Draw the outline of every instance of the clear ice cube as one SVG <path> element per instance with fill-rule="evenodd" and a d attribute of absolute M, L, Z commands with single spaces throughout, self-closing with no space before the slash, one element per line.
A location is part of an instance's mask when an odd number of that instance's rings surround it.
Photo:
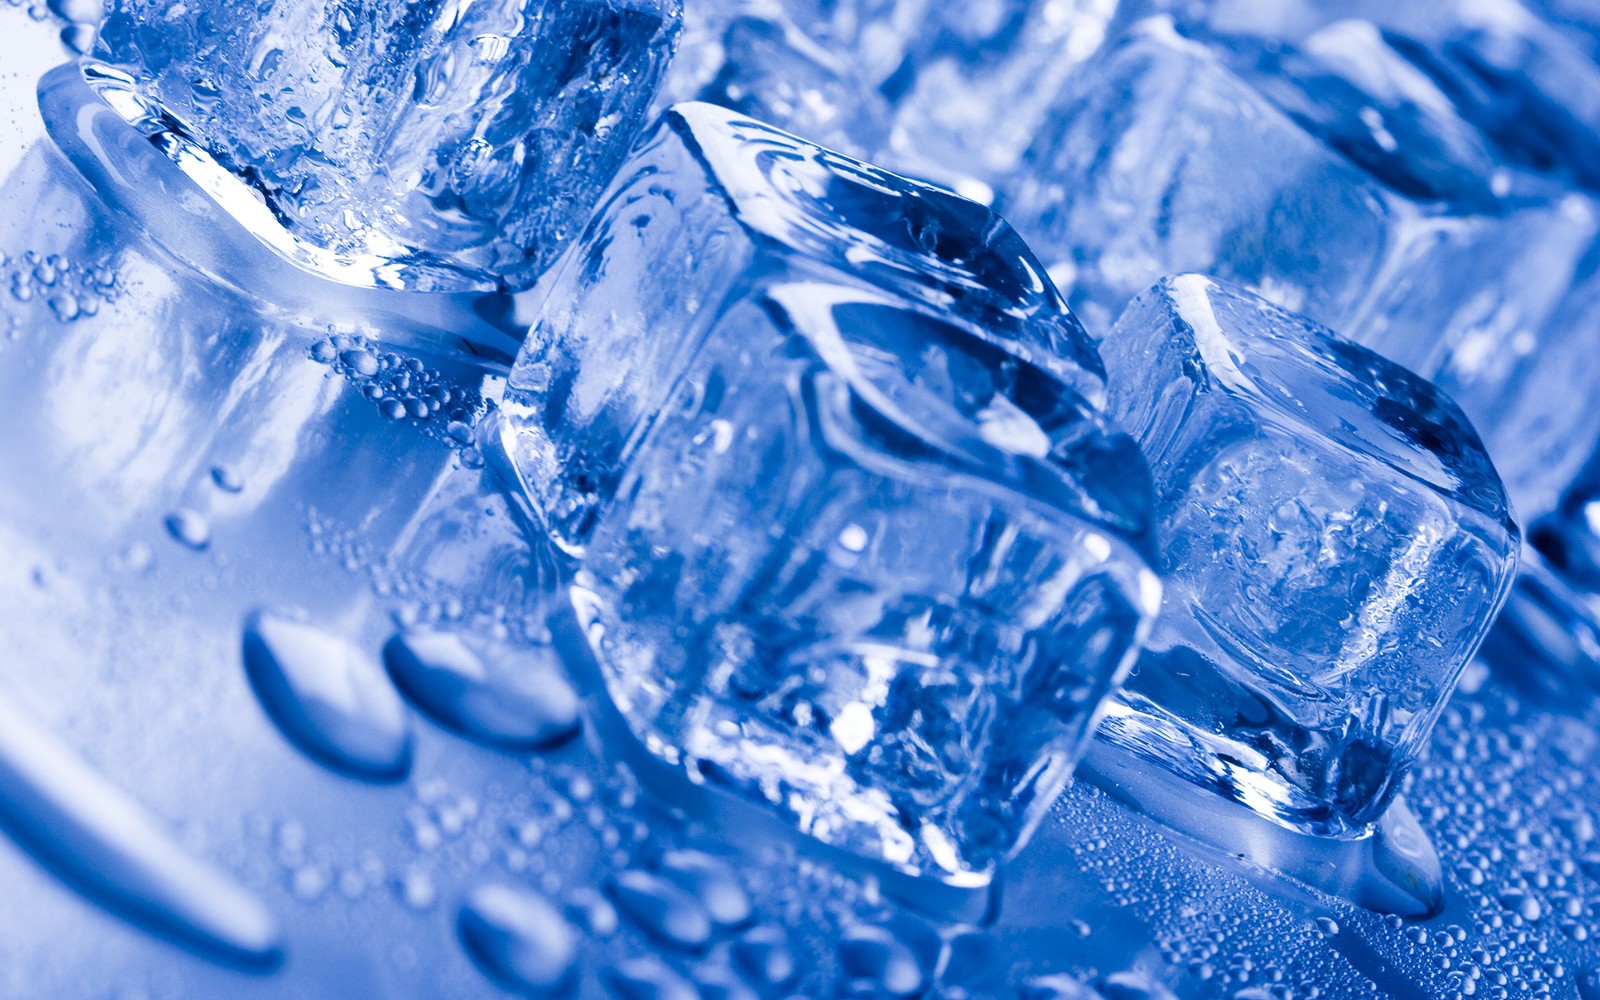
<path fill-rule="evenodd" d="M 1195 270 L 1239 282 L 1440 383 L 1485 429 L 1520 506 L 1546 510 L 1576 463 L 1564 450 L 1593 431 L 1591 416 L 1575 411 L 1553 420 L 1546 406 L 1506 422 L 1521 386 L 1553 374 L 1552 358 L 1573 352 L 1574 286 L 1593 281 L 1594 262 L 1586 259 L 1600 230 L 1600 205 L 1506 161 L 1499 146 L 1460 114 L 1456 101 L 1369 22 L 1341 21 L 1321 27 L 1295 43 L 1237 38 L 1222 50 L 1179 36 L 1165 18 L 1142 21 L 1068 92 L 1049 131 L 1041 135 L 1011 190 L 1007 212 L 1041 253 L 1091 327 L 1103 329 L 1131 297 L 1164 274 Z M 1565 366 L 1562 376 L 1600 385 L 1600 365 Z"/>
<path fill-rule="evenodd" d="M 532 283 L 582 227 L 597 197 L 645 124 L 645 116 L 675 43 L 679 0 L 524 0 L 510 4 L 276 2 L 245 4 L 230 0 L 174 5 L 146 0 L 112 2 L 87 75 L 111 106 L 155 137 L 185 169 L 211 177 L 243 179 L 250 192 L 226 201 L 261 238 L 293 258 L 348 282 L 429 290 L 519 287 Z"/>
<path fill-rule="evenodd" d="M 1521 533 L 1496 472 L 1468 420 L 1448 397 L 1404 368 L 1237 287 L 1199 275 L 1167 278 L 1135 301 L 1101 345 L 1110 378 L 1110 412 L 1144 447 L 1156 484 L 1156 525 L 1166 589 L 1163 610 L 1146 650 L 1100 733 L 1104 740 L 1303 832 L 1329 836 L 1358 835 L 1379 818 L 1507 595 L 1517 563 Z"/>
<path fill-rule="evenodd" d="M 1581 28 L 1600 23 L 1600 13 L 1580 14 L 1582 0 L 1525 5 L 1514 0 L 1449 0 L 1429 5 L 1395 4 L 1386 0 L 1293 0 L 1284 4 L 1263 5 L 1238 1 L 1183 8 L 1180 17 L 1186 34 L 1214 39 L 1222 49 L 1236 48 L 1244 38 L 1299 44 L 1305 37 L 1340 19 L 1363 18 L 1382 29 L 1387 43 L 1428 75 L 1463 117 L 1482 131 L 1510 161 L 1593 188 L 1600 186 L 1600 69 L 1589 50 L 1595 40 Z"/>
<path fill-rule="evenodd" d="M 727 308 L 765 285 L 811 279 L 890 292 L 967 323 L 984 336 L 1059 376 L 1094 406 L 1104 400 L 1103 372 L 1091 340 L 1065 306 L 1037 260 L 1005 222 L 987 209 L 944 190 L 902 178 L 719 107 L 690 103 L 669 110 L 625 165 L 564 273 L 556 281 L 508 381 L 504 402 L 506 442 L 530 499 L 560 547 L 581 551 L 598 505 L 610 499 L 637 443 L 672 393 L 686 360 Z"/>
<path fill-rule="evenodd" d="M 676 107 L 628 163 L 537 322 L 507 386 L 505 441 L 528 496 L 559 542 L 584 554 L 574 594 L 614 703 L 645 747 L 697 780 L 725 786 L 783 815 L 808 835 L 859 854 L 958 883 L 985 880 L 997 860 L 1022 842 L 1059 790 L 1154 614 L 1160 587 L 1141 556 L 1148 538 L 1148 474 L 1132 440 L 1102 422 L 1103 376 L 1092 346 L 1017 237 L 987 209 L 816 147 L 718 107 Z"/>
<path fill-rule="evenodd" d="M 722 308 L 676 371 L 673 393 L 622 471 L 619 496 L 601 512 L 578 577 L 577 601 L 601 627 L 596 650 L 611 696 L 650 750 L 694 777 L 766 803 L 823 842 L 956 882 L 985 878 L 998 860 L 1023 841 L 1061 788 L 1154 613 L 1160 586 L 1139 555 L 1148 485 L 1136 450 L 1066 384 L 993 344 L 967 324 L 905 296 L 805 279 L 755 287 Z M 660 326 L 655 336 L 676 339 L 683 329 Z"/>
<path fill-rule="evenodd" d="M 992 197 L 991 183 L 1011 170 L 1044 120 L 1057 92 L 1104 41 L 1120 8 L 1119 0 L 988 0 L 951 6 L 917 0 L 748 0 L 741 3 L 692 7 L 685 13 L 689 58 L 674 67 L 666 90 L 670 100 L 696 98 L 741 111 L 832 147 L 873 158 L 903 172 Z"/>

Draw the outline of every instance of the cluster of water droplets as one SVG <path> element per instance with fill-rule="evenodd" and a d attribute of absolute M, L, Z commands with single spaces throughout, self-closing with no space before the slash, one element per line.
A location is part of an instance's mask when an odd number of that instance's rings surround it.
<path fill-rule="evenodd" d="M 310 357 L 346 378 L 356 390 L 375 404 L 379 412 L 389 419 L 408 422 L 433 437 L 460 449 L 464 463 L 481 465 L 482 457 L 477 453 L 473 428 L 487 408 L 483 396 L 429 367 L 422 359 L 385 350 L 370 338 L 359 334 L 333 333 L 310 347 Z"/>
<path fill-rule="evenodd" d="M 115 301 L 122 291 L 117 272 L 107 261 L 75 261 L 59 253 L 43 254 L 28 250 L 15 258 L 0 252 L 0 285 L 19 303 L 41 303 L 47 306 L 58 321 L 66 323 L 97 315 L 102 306 Z"/>
<path fill-rule="evenodd" d="M 1431 755 L 1410 780 L 1410 798 L 1445 859 L 1451 891 L 1445 914 L 1424 926 L 1384 920 L 1383 927 L 1401 940 L 1384 942 L 1415 962 L 1441 996 L 1529 996 L 1570 995 L 1582 973 L 1600 962 L 1589 928 L 1600 915 L 1600 861 L 1592 803 L 1596 740 L 1593 720 L 1545 710 L 1524 701 L 1505 686 L 1491 686 L 1448 707 L 1434 737 Z"/>

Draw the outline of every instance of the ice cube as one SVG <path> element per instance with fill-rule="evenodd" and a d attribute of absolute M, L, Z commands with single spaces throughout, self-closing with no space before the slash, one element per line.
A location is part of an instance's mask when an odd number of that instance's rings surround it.
<path fill-rule="evenodd" d="M 672 67 L 657 104 L 662 107 L 686 100 L 700 100 L 727 107 L 852 155 L 869 156 L 888 144 L 891 111 L 878 85 L 903 62 L 909 45 L 922 31 L 930 0 L 739 0 L 730 3 L 691 5 L 685 13 L 685 50 Z"/>
<path fill-rule="evenodd" d="M 968 178 L 992 185 L 1014 170 L 1023 152 L 1046 123 L 1055 98 L 1105 42 L 1122 0 L 985 0 L 977 3 L 937 5 L 919 36 L 908 46 L 905 61 L 881 87 L 894 105 L 894 131 L 885 158 L 898 168 L 949 183 Z"/>
<path fill-rule="evenodd" d="M 1071 290 L 1073 304 L 1093 327 L 1104 328 L 1130 297 L 1163 274 L 1197 270 L 1241 283 L 1439 382 L 1493 435 L 1490 444 L 1520 505 L 1547 509 L 1573 463 L 1526 460 L 1590 432 L 1586 413 L 1551 421 L 1547 410 L 1506 423 L 1513 396 L 1572 339 L 1569 298 L 1594 267 L 1584 259 L 1600 230 L 1600 205 L 1506 162 L 1499 147 L 1458 113 L 1458 104 L 1368 22 L 1344 21 L 1322 27 L 1296 44 L 1235 39 L 1224 55 L 1177 34 L 1164 18 L 1142 22 L 1074 87 L 1013 190 L 1007 211 Z M 1566 376 L 1600 379 L 1600 366 L 1565 368 Z"/>
<path fill-rule="evenodd" d="M 963 884 L 985 878 L 997 861 L 1024 841 L 1066 780 L 1107 696 L 1121 679 L 1158 600 L 1159 584 L 1140 559 L 1148 487 L 1136 449 L 1067 384 L 999 347 L 966 322 L 901 293 L 805 279 L 749 285 L 717 308 L 704 331 L 661 322 L 652 336 L 692 342 L 674 366 L 673 392 L 622 468 L 618 497 L 600 509 L 575 590 L 612 698 L 646 747 L 694 777 L 761 801 L 825 843 Z"/>
<path fill-rule="evenodd" d="M 965 322 L 996 343 L 1053 372 L 1093 405 L 1104 400 L 1103 374 L 1092 343 L 1045 276 L 1038 261 L 1005 222 L 980 205 L 802 141 L 769 126 L 709 104 L 685 104 L 668 112 L 624 167 L 536 321 L 509 380 L 504 403 L 507 448 L 525 481 L 526 493 L 558 544 L 571 551 L 582 549 L 597 506 L 610 498 L 639 441 L 672 393 L 687 358 L 728 309 L 763 286 L 806 280 L 884 290 Z"/>
<path fill-rule="evenodd" d="M 738 16 L 727 25 L 721 41 L 724 58 L 715 77 L 697 94 L 698 98 L 780 126 L 813 141 L 858 156 L 868 155 L 888 143 L 889 108 L 848 50 L 815 40 L 783 14 Z"/>
<path fill-rule="evenodd" d="M 1222 50 L 1237 48 L 1245 40 L 1300 44 L 1306 37 L 1341 19 L 1362 18 L 1382 29 L 1387 44 L 1430 76 L 1464 118 L 1478 127 L 1510 161 L 1594 188 L 1600 184 L 1600 69 L 1587 49 L 1594 39 L 1580 31 L 1561 32 L 1565 22 L 1584 20 L 1563 0 L 1526 6 L 1514 0 L 1452 0 L 1424 6 L 1391 3 L 1386 0 L 1299 0 L 1281 5 L 1253 5 L 1237 2 L 1185 8 L 1179 15 L 1185 34 L 1213 39 Z M 1598 23 L 1596 14 L 1588 14 L 1589 25 Z"/>
<path fill-rule="evenodd" d="M 1167 587 L 1163 610 L 1146 651 L 1100 734 L 1110 744 L 1247 805 L 1289 828 L 1324 836 L 1358 836 L 1381 815 L 1503 602 L 1515 573 L 1521 534 L 1501 484 L 1474 430 L 1452 400 L 1414 374 L 1244 290 L 1200 275 L 1167 278 L 1135 301 L 1101 346 L 1110 377 L 1112 415 L 1141 441 L 1156 481 L 1156 520 Z"/>
<path fill-rule="evenodd" d="M 251 4 L 214 0 L 175 6 L 150 0 L 115 0 L 85 73 L 109 104 L 146 131 L 189 173 L 203 180 L 259 237 L 290 257 L 349 283 L 435 290 L 526 286 L 550 264 L 585 221 L 595 201 L 638 134 L 675 42 L 679 0 L 543 0 L 508 4 L 273 2 Z"/>
<path fill-rule="evenodd" d="M 536 324 L 507 386 L 505 439 L 531 501 L 562 545 L 584 554 L 575 594 L 612 699 L 644 746 L 698 780 L 729 786 L 827 843 L 955 882 L 979 881 L 1024 838 L 1060 788 L 1155 609 L 1160 585 L 1139 554 L 1148 534 L 1148 479 L 1136 446 L 1101 420 L 1103 376 L 1092 346 L 1017 237 L 987 209 L 810 145 L 719 107 L 676 107 L 629 162 Z"/>
<path fill-rule="evenodd" d="M 738 110 L 820 142 L 968 192 L 991 192 L 988 185 L 1014 167 L 1064 84 L 1101 45 L 1120 7 L 1119 0 L 989 0 L 946 7 L 924 0 L 748 0 L 689 9 L 686 24 L 694 43 L 674 70 L 666 90 L 671 99 L 697 98 Z"/>
<path fill-rule="evenodd" d="M 851 75 L 871 88 L 898 69 L 911 45 L 924 34 L 934 0 L 729 0 L 725 2 L 690 4 L 684 12 L 684 55 L 672 66 L 664 92 L 678 100 L 690 99 L 716 74 L 724 59 L 731 56 L 720 48 L 728 28 L 740 20 L 755 19 L 803 33 L 806 45 L 815 45 L 844 60 Z"/>

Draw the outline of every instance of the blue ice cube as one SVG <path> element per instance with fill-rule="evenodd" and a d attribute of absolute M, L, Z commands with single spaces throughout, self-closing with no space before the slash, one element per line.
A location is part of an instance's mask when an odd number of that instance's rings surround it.
<path fill-rule="evenodd" d="M 1576 411 L 1557 415 L 1524 394 L 1523 385 L 1557 375 L 1600 387 L 1600 365 L 1560 356 L 1579 352 L 1571 334 L 1591 314 L 1573 287 L 1593 280 L 1594 262 L 1585 258 L 1600 232 L 1600 205 L 1508 161 L 1497 143 L 1461 115 L 1458 103 L 1368 21 L 1341 21 L 1319 28 L 1295 44 L 1235 38 L 1225 53 L 1182 37 L 1162 18 L 1140 23 L 1068 93 L 1052 130 L 1039 138 L 1007 211 L 1047 260 L 1092 328 L 1105 323 L 1137 292 L 1163 274 L 1196 270 L 1239 282 L 1439 382 L 1493 435 L 1489 443 L 1522 507 L 1546 510 L 1581 458 L 1569 445 L 1596 432 L 1592 415 Z"/>
<path fill-rule="evenodd" d="M 638 134 L 675 42 L 679 0 L 528 0 L 507 4 L 457 4 L 434 0 L 409 4 L 210 0 L 176 6 L 152 0 L 115 0 L 85 73 L 110 105 L 149 134 L 263 240 L 291 258 L 350 283 L 432 290 L 526 286 L 552 262 L 585 221 L 595 201 Z"/>
<path fill-rule="evenodd" d="M 612 698 L 641 742 L 672 765 L 766 805 L 823 842 L 956 882 L 982 881 L 999 858 L 1022 842 L 1062 785 L 1154 613 L 1160 586 L 1140 555 L 1148 539 L 1148 476 L 1134 443 L 1102 422 L 1103 375 L 1092 345 L 1013 232 L 985 208 L 795 139 L 770 127 L 708 104 L 674 108 L 627 165 L 535 325 L 506 389 L 506 442 L 530 500 L 560 544 L 584 554 L 575 594 Z"/>
<path fill-rule="evenodd" d="M 504 404 L 507 447 L 525 482 L 526 493 L 559 546 L 577 552 L 592 530 L 597 506 L 610 499 L 641 438 L 672 393 L 689 356 L 731 305 L 767 285 L 812 280 L 886 292 L 971 325 L 980 335 L 1055 373 L 1092 406 L 1104 399 L 1103 373 L 1092 343 L 1043 273 L 1043 268 L 1005 222 L 980 205 L 802 141 L 767 125 L 711 105 L 686 103 L 668 112 L 624 167 L 566 271 L 555 284 L 509 379 Z"/>
<path fill-rule="evenodd" d="M 670 69 L 663 93 L 675 102 L 693 98 L 730 61 L 739 62 L 737 55 L 724 47 L 730 28 L 742 21 L 762 22 L 789 33 L 799 47 L 828 52 L 836 68 L 869 88 L 889 75 L 900 64 L 910 43 L 922 32 L 931 0 L 733 0 L 685 6 L 682 53 Z"/>
<path fill-rule="evenodd" d="M 1517 562 L 1521 534 L 1504 490 L 1472 426 L 1449 398 L 1408 371 L 1236 286 L 1198 275 L 1167 278 L 1134 302 L 1102 345 L 1110 381 L 1112 415 L 1142 442 L 1156 482 L 1156 521 L 1167 587 L 1162 614 L 1137 668 L 1101 730 L 1103 739 L 1295 829 L 1318 835 L 1357 836 L 1381 815 L 1507 595 Z"/>
<path fill-rule="evenodd" d="M 1121 5 L 1119 0 L 993 0 L 949 6 L 926 0 L 755 0 L 688 9 L 686 56 L 674 69 L 666 89 L 670 99 L 696 98 L 735 109 L 836 148 L 873 157 L 902 171 L 993 197 L 988 185 L 1011 170 L 1045 119 L 1056 94 L 1105 39 Z"/>
<path fill-rule="evenodd" d="M 1396 4 L 1383 0 L 1297 0 L 1269 5 L 1234 2 L 1184 8 L 1181 16 L 1185 33 L 1213 39 L 1224 50 L 1238 48 L 1245 39 L 1295 44 L 1337 20 L 1360 17 L 1381 28 L 1389 45 L 1426 73 L 1466 119 L 1480 129 L 1510 161 L 1594 188 L 1600 183 L 1600 69 L 1589 50 L 1594 38 L 1582 32 L 1581 3 L 1549 2 L 1527 6 L 1514 0 L 1450 0 L 1428 5 Z M 1600 14 L 1589 12 L 1587 24 L 1600 23 Z M 1559 30 L 1576 19 L 1578 30 Z"/>
<path fill-rule="evenodd" d="M 1068 778 L 1106 698 L 1122 678 L 1159 599 L 1159 584 L 1140 557 L 1149 483 L 1136 449 L 1064 381 L 1010 353 L 964 321 L 905 295 L 821 278 L 748 285 L 715 309 L 704 330 L 662 322 L 652 336 L 687 343 L 662 410 L 627 458 L 615 500 L 600 509 L 574 592 L 613 701 L 648 749 L 693 777 L 763 803 L 825 843 L 965 885 L 986 879 L 996 862 L 1023 842 Z"/>
<path fill-rule="evenodd" d="M 865 157 L 888 142 L 890 112 L 887 104 L 848 49 L 832 47 L 815 39 L 786 16 L 776 12 L 763 16 L 751 14 L 738 17 L 727 23 L 721 41 L 724 58 L 715 76 L 696 94 L 698 98 L 780 126 L 829 147 Z"/>
<path fill-rule="evenodd" d="M 930 0 L 744 0 L 740 2 L 691 5 L 685 12 L 685 52 L 672 66 L 658 102 L 662 107 L 685 100 L 700 100 L 720 105 L 778 126 L 828 147 L 867 157 L 888 144 L 891 110 L 878 85 L 904 61 L 909 45 L 922 34 Z"/>
<path fill-rule="evenodd" d="M 1013 172 L 1024 150 L 1048 121 L 1055 99 L 1104 43 L 1123 4 L 1121 0 L 984 0 L 975 3 L 939 4 L 927 13 L 924 30 L 908 44 L 904 61 L 882 87 L 894 105 L 894 128 L 886 157 L 895 167 L 954 183 L 965 177 L 991 185 Z"/>

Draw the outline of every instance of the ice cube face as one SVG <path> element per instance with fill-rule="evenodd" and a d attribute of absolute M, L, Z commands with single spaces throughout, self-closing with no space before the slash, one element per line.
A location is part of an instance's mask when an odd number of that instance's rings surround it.
<path fill-rule="evenodd" d="M 1574 285 L 1594 269 L 1583 260 L 1600 230 L 1600 212 L 1593 200 L 1506 165 L 1494 145 L 1458 114 L 1451 98 L 1367 22 L 1335 22 L 1292 45 L 1234 39 L 1227 63 L 1219 52 L 1177 35 L 1164 19 L 1140 23 L 1071 90 L 1014 187 L 1007 211 L 1069 290 L 1072 303 L 1092 326 L 1103 330 L 1131 297 L 1162 275 L 1195 270 L 1238 282 L 1357 341 L 1443 385 L 1494 436 L 1490 443 L 1521 505 L 1547 508 L 1572 464 L 1541 459 L 1587 429 L 1536 416 L 1506 423 L 1517 389 L 1547 357 L 1546 346 L 1571 335 L 1559 316 Z"/>
<path fill-rule="evenodd" d="M 246 181 L 267 212 L 234 199 L 240 219 L 290 258 L 350 283 L 435 291 L 526 286 L 536 278 L 579 230 L 639 131 L 676 41 L 679 0 L 532 0 L 495 4 L 332 2 L 324 0 L 213 1 L 176 6 L 144 0 L 113 2 L 86 75 L 119 113 L 177 145 L 180 164 L 199 157 Z"/>
<path fill-rule="evenodd" d="M 899 291 L 846 284 L 823 272 L 815 278 L 749 283 L 714 308 L 703 332 L 663 316 L 651 336 L 687 343 L 661 413 L 628 456 L 615 499 L 600 509 L 574 592 L 613 700 L 644 745 L 696 781 L 721 786 L 769 808 L 824 843 L 956 884 L 981 884 L 1001 858 L 1021 845 L 1066 782 L 1109 694 L 1122 679 L 1159 603 L 1159 584 L 1140 554 L 1148 512 L 1148 477 L 1132 440 L 1109 429 L 1080 393 L 955 316 Z"/>
<path fill-rule="evenodd" d="M 1520 532 L 1503 487 L 1470 423 L 1450 399 L 1408 371 L 1238 287 L 1187 274 L 1164 280 L 1134 302 L 1101 346 L 1110 378 L 1112 416 L 1141 442 L 1155 478 L 1157 534 L 1167 586 L 1162 613 L 1141 661 L 1109 715 L 1100 737 L 1297 830 L 1324 836 L 1358 836 L 1380 816 L 1507 595 L 1520 549 Z"/>
<path fill-rule="evenodd" d="M 530 332 L 507 385 L 503 406 L 506 445 L 530 501 L 561 548 L 582 551 L 599 506 L 611 498 L 636 446 L 666 402 L 689 357 L 727 308 L 765 286 L 808 279 L 885 291 L 959 320 L 1031 363 L 1051 370 L 1092 405 L 1104 400 L 1103 372 L 1093 345 L 1019 237 L 993 212 L 943 190 L 906 180 L 724 109 L 692 102 L 669 110 L 624 166 Z"/>

